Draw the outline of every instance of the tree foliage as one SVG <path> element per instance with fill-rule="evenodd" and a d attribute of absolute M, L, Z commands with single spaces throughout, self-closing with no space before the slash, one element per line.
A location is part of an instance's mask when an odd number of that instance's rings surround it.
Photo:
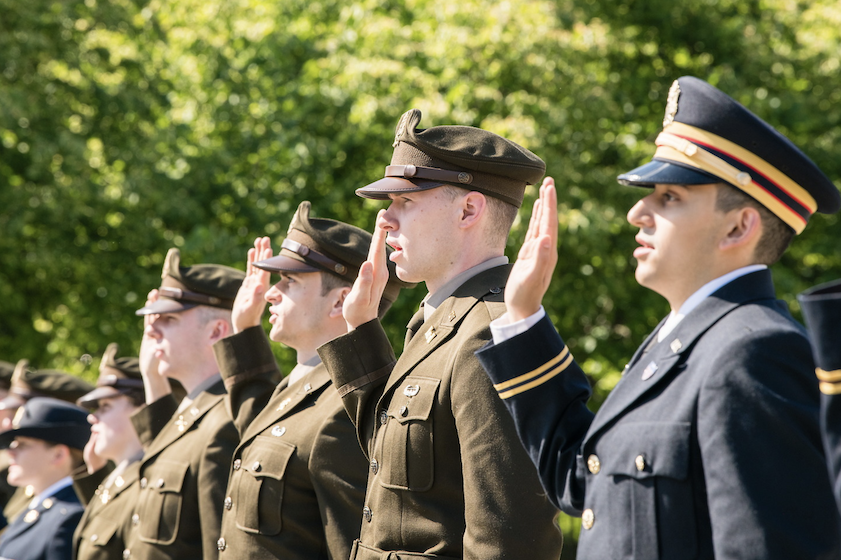
<path fill-rule="evenodd" d="M 706 79 L 749 107 L 800 145 L 837 184 L 841 174 L 839 157 L 841 9 L 835 0 L 680 0 L 434 1 L 102 0 L 0 0 L 0 310 L 0 355 L 93 376 L 86 355 L 98 356 L 110 341 L 136 351 L 142 326 L 134 313 L 158 279 L 166 249 L 180 246 L 185 263 L 214 262 L 243 267 L 245 251 L 257 234 L 280 238 L 300 200 L 312 200 L 315 215 L 340 219 L 371 229 L 379 203 L 354 197 L 354 189 L 380 177 L 390 158 L 395 121 L 411 106 L 423 110 L 423 126 L 454 123 L 484 127 L 520 142 L 544 158 L 559 186 L 561 232 L 559 268 L 547 298 L 547 310 L 597 388 L 596 407 L 615 383 L 634 348 L 667 311 L 666 302 L 633 281 L 633 230 L 623 217 L 641 192 L 615 184 L 615 176 L 650 158 L 671 80 L 688 73 Z M 798 310 L 794 295 L 812 284 L 841 276 L 838 217 L 817 216 L 773 270 L 779 294 Z M 420 288 L 404 295 L 389 314 L 388 331 L 399 347 L 404 326 L 422 295 Z M 535 190 L 531 189 L 507 247 L 513 259 L 520 244 Z M 278 357 L 288 367 L 295 357 L 279 350 Z"/>

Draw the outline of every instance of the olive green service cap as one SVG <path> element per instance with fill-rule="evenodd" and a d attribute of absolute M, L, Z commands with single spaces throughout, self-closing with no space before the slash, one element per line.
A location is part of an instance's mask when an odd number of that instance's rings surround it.
<path fill-rule="evenodd" d="M 199 305 L 204 305 L 226 309 L 232 309 L 237 292 L 245 276 L 244 272 L 227 266 L 212 264 L 200 264 L 186 267 L 180 265 L 180 250 L 173 248 L 168 251 L 163 267 L 162 278 L 158 300 L 136 311 L 137 315 L 183 312 Z"/>
<path fill-rule="evenodd" d="M 669 92 L 662 131 L 655 141 L 657 147 L 652 161 L 619 176 L 618 181 L 625 185 L 651 187 L 657 184 L 678 184 L 687 185 L 725 182 L 751 196 L 798 233 L 802 232 L 813 212 L 834 213 L 841 207 L 841 195 L 830 179 L 793 143 L 743 106 L 713 86 L 695 77 L 686 76 L 674 81 Z"/>
<path fill-rule="evenodd" d="M 447 184 L 479 192 L 521 207 L 526 186 L 537 183 L 544 175 L 546 166 L 543 160 L 525 148 L 494 133 L 468 126 L 438 126 L 425 129 L 418 129 L 422 114 L 419 110 L 413 109 L 403 114 L 397 126 L 391 163 L 386 169 L 384 178 L 357 190 L 356 194 L 365 198 L 386 200 L 393 193 L 423 191 Z"/>
<path fill-rule="evenodd" d="M 310 217 L 311 203 L 304 200 L 299 206 L 290 224 L 286 237 L 281 244 L 279 255 L 253 264 L 258 268 L 275 273 L 299 273 L 323 271 L 353 283 L 356 279 L 360 268 L 367 258 L 372 238 L 371 234 L 357 227 L 336 220 Z M 389 278 L 383 298 L 391 302 L 395 301 L 401 289 L 416 286 L 402 281 L 397 278 L 394 264 L 388 260 Z"/>
<path fill-rule="evenodd" d="M 96 383 L 96 388 L 77 400 L 76 404 L 85 408 L 95 408 L 99 399 L 132 393 L 144 394 L 144 385 L 140 369 L 139 359 L 135 357 L 117 357 L 120 346 L 116 343 L 111 343 L 107 347 L 99 366 L 99 376 Z"/>
<path fill-rule="evenodd" d="M 0 402 L 0 408 L 16 408 L 29 399 L 36 397 L 49 397 L 73 403 L 80 397 L 93 389 L 92 385 L 79 378 L 64 372 L 49 369 L 33 370 L 29 368 L 27 360 L 21 360 L 17 364 L 13 375 L 8 397 Z"/>

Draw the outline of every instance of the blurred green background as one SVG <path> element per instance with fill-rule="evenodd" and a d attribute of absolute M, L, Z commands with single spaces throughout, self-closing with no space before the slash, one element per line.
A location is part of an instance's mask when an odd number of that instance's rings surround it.
<path fill-rule="evenodd" d="M 244 268 L 245 252 L 257 234 L 281 238 L 299 201 L 312 200 L 315 215 L 340 219 L 371 230 L 379 203 L 356 198 L 353 189 L 379 178 L 390 159 L 394 126 L 402 112 L 415 106 L 424 112 L 422 125 L 459 124 L 483 127 L 515 140 L 544 158 L 559 187 L 561 232 L 559 266 L 547 299 L 549 313 L 596 387 L 595 409 L 615 383 L 637 344 L 668 310 L 664 299 L 638 286 L 633 279 L 633 232 L 624 215 L 642 192 L 616 185 L 615 176 L 650 158 L 671 82 L 683 74 L 697 75 L 724 90 L 787 135 L 840 185 L 841 53 L 841 5 L 835 0 L 676 0 L 486 1 L 114 0 L 0 0 L 0 360 L 30 359 L 34 366 L 62 368 L 91 380 L 107 343 L 120 342 L 124 353 L 137 352 L 142 325 L 134 313 L 158 282 L 167 248 L 180 247 L 183 263 L 216 262 Z M 818 215 L 773 270 L 778 292 L 799 315 L 795 294 L 815 283 L 841 277 L 840 218 Z M 399 350 L 405 324 L 423 295 L 422 287 L 405 294 L 388 316 L 388 329 Z M 531 189 L 509 240 L 508 253 L 513 259 L 521 242 L 535 189 Z M 562 516 L 569 558 L 573 558 L 577 523 Z M 291 350 L 278 348 L 278 357 L 287 369 L 295 360 Z"/>

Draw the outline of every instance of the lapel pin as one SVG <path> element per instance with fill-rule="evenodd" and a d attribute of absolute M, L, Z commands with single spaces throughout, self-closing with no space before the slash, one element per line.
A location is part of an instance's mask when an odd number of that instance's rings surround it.
<path fill-rule="evenodd" d="M 284 409 L 290 404 L 291 400 L 291 398 L 285 398 L 279 405 L 277 409 L 278 411 L 282 411 Z"/>
<path fill-rule="evenodd" d="M 431 343 L 434 338 L 435 338 L 437 333 L 436 332 L 434 327 L 431 327 L 425 334 L 425 338 L 427 343 Z"/>
<path fill-rule="evenodd" d="M 35 510 L 31 510 L 25 515 L 24 520 L 27 523 L 34 523 L 39 517 L 39 513 Z"/>
<path fill-rule="evenodd" d="M 670 343 L 670 347 L 673 352 L 676 353 L 682 348 L 682 344 L 679 339 L 675 339 Z"/>
<path fill-rule="evenodd" d="M 284 435 L 286 431 L 286 428 L 278 425 L 277 425 L 272 428 L 271 433 L 272 435 L 276 437 L 280 437 Z"/>
<path fill-rule="evenodd" d="M 657 364 L 652 361 L 647 365 L 642 374 L 641 379 L 646 380 L 650 378 L 654 375 L 658 368 Z"/>

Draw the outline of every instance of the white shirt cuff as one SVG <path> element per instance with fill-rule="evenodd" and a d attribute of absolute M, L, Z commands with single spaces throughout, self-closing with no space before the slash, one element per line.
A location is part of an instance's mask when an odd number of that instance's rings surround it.
<path fill-rule="evenodd" d="M 494 344 L 499 344 L 519 334 L 524 333 L 540 321 L 545 315 L 545 311 L 542 304 L 538 311 L 534 314 L 522 320 L 511 323 L 507 312 L 497 319 L 491 322 L 490 325 Z"/>

